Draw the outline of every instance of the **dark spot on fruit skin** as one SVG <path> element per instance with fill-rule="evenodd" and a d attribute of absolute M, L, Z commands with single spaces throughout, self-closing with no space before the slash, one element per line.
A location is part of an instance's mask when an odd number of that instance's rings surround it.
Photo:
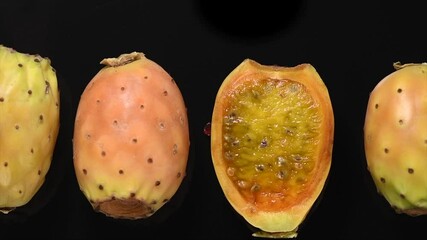
<path fill-rule="evenodd" d="M 386 182 L 385 178 L 381 177 L 380 180 L 383 184 L 384 183 Z"/>
<path fill-rule="evenodd" d="M 177 178 L 180 178 L 181 176 L 181 172 L 178 172 L 177 174 Z"/>
<path fill-rule="evenodd" d="M 130 197 L 133 198 L 137 195 L 134 193 L 130 193 Z"/>
<path fill-rule="evenodd" d="M 82 170 L 84 175 L 87 175 L 87 171 L 88 170 L 84 169 Z"/>
<path fill-rule="evenodd" d="M 43 115 L 40 115 L 39 118 L 39 119 L 42 123 L 43 119 Z"/>
<path fill-rule="evenodd" d="M 400 126 L 401 125 L 403 124 L 403 120 L 401 118 L 399 121 Z"/>
<path fill-rule="evenodd" d="M 116 199 L 115 196 L 112 196 L 111 200 L 115 200 Z"/>
<path fill-rule="evenodd" d="M 162 183 L 160 181 L 156 181 L 155 184 L 155 186 L 158 186 Z"/>
<path fill-rule="evenodd" d="M 400 194 L 400 197 L 403 199 L 405 199 L 405 195 L 404 194 Z"/>
<path fill-rule="evenodd" d="M 173 149 L 173 155 L 176 155 L 178 153 L 177 148 L 177 144 L 174 144 Z"/>
<path fill-rule="evenodd" d="M 384 151 L 386 154 L 389 153 L 389 149 L 387 148 L 385 148 Z"/>
<path fill-rule="evenodd" d="M 154 199 L 151 203 L 152 205 L 157 204 L 157 201 L 155 200 Z"/>
<path fill-rule="evenodd" d="M 34 149 L 32 148 L 31 147 L 30 151 L 33 155 L 34 152 Z"/>
<path fill-rule="evenodd" d="M 121 87 L 121 91 L 124 91 L 126 89 L 123 87 Z"/>
<path fill-rule="evenodd" d="M 104 151 L 102 151 L 101 154 L 102 156 L 106 156 L 106 152 Z"/>
<path fill-rule="evenodd" d="M 18 193 L 21 194 L 22 194 L 22 190 L 19 190 Z"/>
<path fill-rule="evenodd" d="M 19 62 L 18 67 L 22 68 L 23 66 L 24 65 L 20 63 Z"/>
<path fill-rule="evenodd" d="M 91 199 L 88 201 L 93 204 L 94 203 L 96 203 Z"/>
<path fill-rule="evenodd" d="M 402 89 L 400 88 L 396 90 L 398 91 L 396 92 L 401 93 L 402 91 Z"/>
<path fill-rule="evenodd" d="M 103 185 L 100 185 L 98 186 L 99 190 L 103 190 L 104 189 Z"/>
<path fill-rule="evenodd" d="M 32 90 L 28 90 L 28 94 L 31 95 L 32 94 Z"/>
<path fill-rule="evenodd" d="M 379 104 L 375 104 L 375 109 L 378 109 L 379 108 Z"/>
<path fill-rule="evenodd" d="M 171 82 L 174 83 L 175 83 L 174 79 L 172 78 L 171 77 Z"/>
<path fill-rule="evenodd" d="M 153 159 L 152 158 L 148 158 L 147 161 L 149 163 L 153 163 Z"/>
<path fill-rule="evenodd" d="M 132 140 L 133 143 L 137 143 L 137 139 L 135 138 L 133 139 Z"/>
<path fill-rule="evenodd" d="M 37 63 L 41 61 L 37 58 L 36 59 L 35 57 L 34 62 L 38 62 Z"/>
<path fill-rule="evenodd" d="M 0 102 L 4 102 L 4 98 L 2 97 L 0 97 Z"/>
<path fill-rule="evenodd" d="M 413 174 L 414 173 L 414 169 L 410 168 L 408 168 L 408 172 L 409 174 Z"/>
<path fill-rule="evenodd" d="M 164 200 L 163 198 L 163 203 L 168 202 L 170 200 L 166 198 Z"/>
<path fill-rule="evenodd" d="M 8 166 L 8 162 L 5 162 L 4 165 L 4 167 L 7 167 Z"/>
<path fill-rule="evenodd" d="M 144 79 L 148 79 L 148 76 L 144 76 Z"/>
<path fill-rule="evenodd" d="M 140 109 L 144 109 L 144 105 L 142 103 L 140 106 Z"/>
<path fill-rule="evenodd" d="M 41 170 L 38 170 L 38 175 L 41 175 Z"/>
<path fill-rule="evenodd" d="M 165 91 L 163 91 L 163 95 L 166 96 L 168 95 L 168 93 L 165 89 Z"/>
<path fill-rule="evenodd" d="M 46 86 L 45 89 L 45 94 L 49 94 L 50 90 L 50 83 L 47 81 L 45 81 Z"/>
<path fill-rule="evenodd" d="M 123 174 L 125 172 L 123 170 L 119 170 L 119 174 Z"/>
<path fill-rule="evenodd" d="M 15 125 L 15 129 L 18 130 L 19 130 L 20 126 L 19 128 L 19 125 Z"/>

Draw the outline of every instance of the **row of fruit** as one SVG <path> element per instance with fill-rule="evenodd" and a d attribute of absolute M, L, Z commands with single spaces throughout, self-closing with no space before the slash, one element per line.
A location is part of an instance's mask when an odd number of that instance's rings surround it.
<path fill-rule="evenodd" d="M 215 172 L 228 203 L 258 231 L 253 236 L 283 238 L 296 237 L 298 229 L 324 188 L 331 167 L 334 136 L 334 115 L 327 87 L 314 67 L 308 63 L 290 67 L 262 65 L 251 59 L 246 59 L 224 79 L 216 96 L 211 125 L 211 153 Z M 95 210 L 113 218 L 144 219 L 154 214 L 174 196 L 186 175 L 190 144 L 189 128 L 186 105 L 176 82 L 163 68 L 140 52 L 133 52 L 114 58 L 107 58 L 100 61 L 104 66 L 89 82 L 81 96 L 75 117 L 73 141 L 73 160 L 75 173 L 80 189 Z M 60 126 L 60 95 L 56 73 L 49 59 L 37 55 L 25 54 L 0 45 L 0 210 L 4 215 L 27 204 L 42 186 L 50 167 Z M 425 188 L 427 184 L 427 162 L 424 158 L 427 146 L 427 64 L 405 64 L 395 63 L 396 71 L 382 79 L 371 93 L 367 109 L 364 128 L 367 165 L 378 190 L 396 210 L 414 216 L 426 213 Z"/>

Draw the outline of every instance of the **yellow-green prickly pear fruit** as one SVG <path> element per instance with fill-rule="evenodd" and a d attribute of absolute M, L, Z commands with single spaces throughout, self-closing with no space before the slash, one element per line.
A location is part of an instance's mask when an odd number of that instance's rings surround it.
<path fill-rule="evenodd" d="M 395 63 L 396 70 L 381 80 L 370 94 L 365 118 L 364 133 L 364 145 L 368 169 L 372 177 L 378 191 L 398 213 L 403 213 L 414 216 L 427 214 L 427 83 L 427 64 L 405 64 Z"/>
<path fill-rule="evenodd" d="M 46 174 L 49 170 L 59 130 L 60 100 L 56 74 L 49 59 L 36 55 L 20 53 L 11 48 L 0 45 L 0 212 L 7 213 L 26 204 L 30 201 L 44 183 Z"/>

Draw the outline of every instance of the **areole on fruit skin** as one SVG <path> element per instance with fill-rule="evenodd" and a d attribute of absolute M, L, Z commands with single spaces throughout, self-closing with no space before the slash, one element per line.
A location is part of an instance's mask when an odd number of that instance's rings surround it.
<path fill-rule="evenodd" d="M 308 212 L 320 194 L 324 186 L 330 168 L 333 142 L 334 122 L 332 108 L 327 91 L 326 87 L 312 66 L 308 64 L 304 64 L 291 68 L 276 66 L 268 66 L 262 65 L 250 59 L 246 59 L 228 75 L 218 91 L 213 112 L 211 124 L 211 144 L 212 158 L 217 177 L 227 199 L 234 209 L 249 223 L 261 231 L 253 234 L 255 236 L 266 237 L 296 237 L 297 233 L 298 227 L 305 218 Z M 315 156 L 317 162 L 314 168 L 309 190 L 301 194 L 302 201 L 298 202 L 291 206 L 284 206 L 282 210 L 275 209 L 274 211 L 264 210 L 249 202 L 242 197 L 227 172 L 227 165 L 223 159 L 223 130 L 225 105 L 223 101 L 227 98 L 232 90 L 241 84 L 252 79 L 267 79 L 290 80 L 300 83 L 307 88 L 307 92 L 310 92 L 312 97 L 321 110 L 321 140 L 319 141 Z"/>
<path fill-rule="evenodd" d="M 6 214 L 15 209 L 28 203 L 39 190 L 45 181 L 45 176 L 49 171 L 59 130 L 60 106 L 60 96 L 56 74 L 49 59 L 36 55 L 20 53 L 13 49 L 0 45 L 0 176 L 0 212 Z"/>
<path fill-rule="evenodd" d="M 101 63 L 108 65 L 97 73 L 87 86 L 82 95 L 76 116 L 73 144 L 74 148 L 74 163 L 76 175 L 81 189 L 94 208 L 94 209 L 114 218 L 139 219 L 149 217 L 173 197 L 185 176 L 190 143 L 187 114 L 185 104 L 178 87 L 172 77 L 156 63 L 148 59 L 142 53 L 135 52 L 128 54 L 123 54 L 117 58 L 104 59 Z"/>
<path fill-rule="evenodd" d="M 427 214 L 426 190 L 427 186 L 427 163 L 425 159 L 425 153 L 427 146 L 427 93 L 427 63 L 416 63 L 402 64 L 396 61 L 393 65 L 396 70 L 385 77 L 378 83 L 370 94 L 365 118 L 364 133 L 364 143 L 367 166 L 379 193 L 383 195 L 390 205 L 399 213 L 403 213 L 413 216 L 423 215 Z"/>

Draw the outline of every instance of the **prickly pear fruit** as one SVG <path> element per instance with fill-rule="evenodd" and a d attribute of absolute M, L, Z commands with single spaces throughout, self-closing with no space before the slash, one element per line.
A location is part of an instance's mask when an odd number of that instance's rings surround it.
<path fill-rule="evenodd" d="M 304 220 L 325 187 L 331 164 L 334 128 L 334 115 L 327 88 L 314 67 L 309 64 L 302 64 L 292 67 L 262 65 L 252 59 L 246 59 L 224 79 L 216 97 L 211 124 L 211 153 L 215 172 L 226 198 L 234 209 L 252 226 L 256 229 L 252 236 L 263 237 L 288 238 L 297 236 L 298 228 Z"/>
<path fill-rule="evenodd" d="M 95 210 L 113 218 L 130 219 L 139 219 L 146 218 L 152 215 L 174 196 L 185 176 L 190 144 L 188 123 L 186 107 L 180 91 L 175 81 L 163 68 L 153 61 L 145 57 L 143 53 L 134 52 L 129 54 L 123 54 L 116 58 L 107 58 L 100 62 L 106 66 L 99 71 L 87 85 L 81 97 L 76 114 L 73 142 L 75 172 L 80 188 Z"/>
<path fill-rule="evenodd" d="M 427 163 L 426 159 L 427 135 L 427 64 L 405 64 L 395 63 L 396 70 L 384 78 L 378 83 L 370 94 L 365 118 L 364 133 L 364 143 L 367 166 L 378 191 L 398 213 L 403 213 L 413 216 L 427 214 Z"/>
<path fill-rule="evenodd" d="M 38 55 L 31 55 L 18 52 L 11 48 L 0 45 L 0 212 L 7 213 L 28 203 L 38 191 L 45 181 L 45 177 L 50 167 L 59 129 L 60 99 L 56 74 L 51 65 L 51 61 Z"/>

